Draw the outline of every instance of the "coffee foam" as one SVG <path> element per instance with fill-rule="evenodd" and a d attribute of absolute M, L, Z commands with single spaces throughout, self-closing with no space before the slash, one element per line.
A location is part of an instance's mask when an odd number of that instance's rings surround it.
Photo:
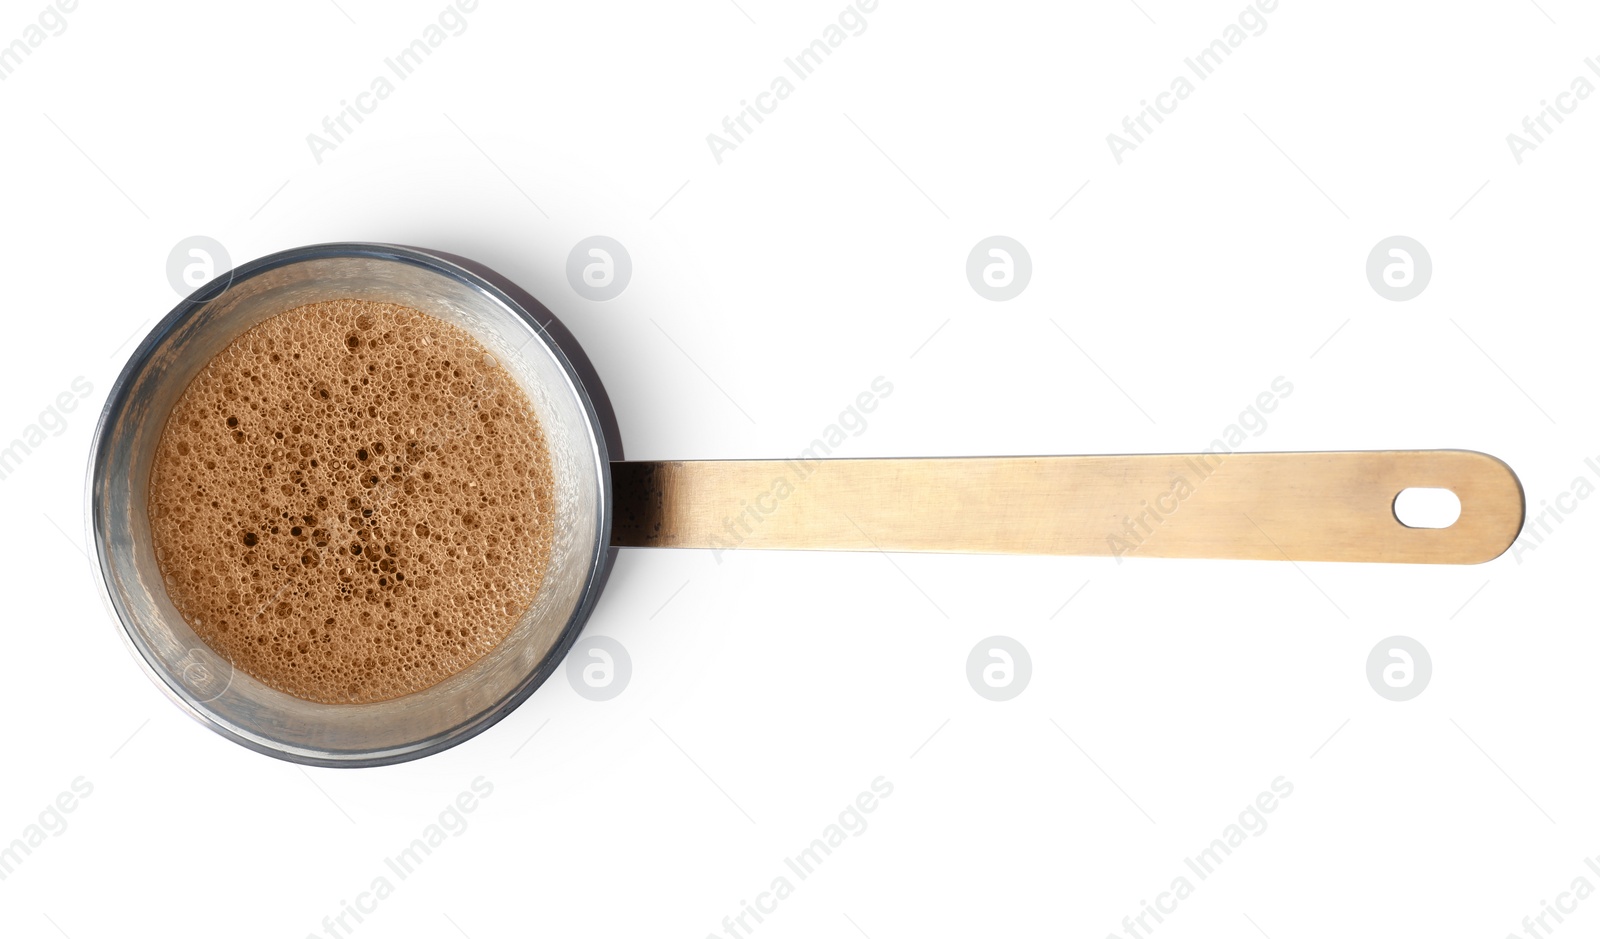
<path fill-rule="evenodd" d="M 524 390 L 475 338 L 455 325 L 400 305 L 349 299 L 313 303 L 273 316 L 239 336 L 200 371 L 173 406 L 158 444 L 147 495 L 154 550 L 172 602 L 198 636 L 236 668 L 285 693 L 324 704 L 385 701 L 425 689 L 472 665 L 498 645 L 516 625 L 543 581 L 554 532 L 554 488 L 545 438 Z"/>

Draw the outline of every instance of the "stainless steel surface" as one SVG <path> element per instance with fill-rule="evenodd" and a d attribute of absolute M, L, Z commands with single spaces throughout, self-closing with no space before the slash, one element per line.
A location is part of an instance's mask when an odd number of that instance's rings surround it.
<path fill-rule="evenodd" d="M 140 344 L 111 390 L 92 443 L 87 510 L 94 557 L 104 594 L 131 648 L 148 672 L 179 705 L 216 731 L 248 747 L 291 761 L 316 765 L 369 766 L 409 760 L 452 746 L 482 731 L 518 705 L 555 670 L 595 602 L 606 571 L 611 525 L 609 454 L 593 403 L 571 362 L 528 310 L 483 277 L 440 256 L 411 248 L 369 244 L 332 244 L 296 249 L 260 259 L 223 275 L 179 305 Z M 297 699 L 235 671 L 198 638 L 167 598 L 152 548 L 146 506 L 146 489 L 156 444 L 172 403 L 202 366 L 237 335 L 275 313 L 315 301 L 350 297 L 403 304 L 456 323 L 474 334 L 524 386 L 547 435 L 556 482 L 558 527 L 545 582 L 514 632 L 492 654 L 437 686 L 386 703 L 330 706 Z"/>

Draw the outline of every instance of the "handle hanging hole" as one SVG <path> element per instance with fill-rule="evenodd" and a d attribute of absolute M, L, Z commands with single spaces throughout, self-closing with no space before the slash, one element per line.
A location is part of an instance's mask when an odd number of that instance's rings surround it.
<path fill-rule="evenodd" d="M 1394 515 L 1399 523 L 1409 528 L 1436 529 L 1448 528 L 1457 521 L 1461 513 L 1461 502 L 1454 492 L 1444 488 L 1410 487 L 1397 494 L 1393 506 Z"/>

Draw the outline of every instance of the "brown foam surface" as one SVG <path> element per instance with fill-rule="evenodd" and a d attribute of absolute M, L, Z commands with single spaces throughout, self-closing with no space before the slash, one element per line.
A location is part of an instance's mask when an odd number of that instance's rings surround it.
<path fill-rule="evenodd" d="M 470 334 L 437 318 L 394 304 L 348 299 L 310 304 L 276 315 L 242 334 L 202 369 L 174 405 L 159 442 L 147 495 L 154 547 L 170 599 L 201 639 L 238 669 L 285 693 L 324 704 L 385 701 L 427 688 L 473 664 L 506 637 L 535 597 L 548 563 L 554 520 L 552 476 L 544 437 L 525 392 Z"/>

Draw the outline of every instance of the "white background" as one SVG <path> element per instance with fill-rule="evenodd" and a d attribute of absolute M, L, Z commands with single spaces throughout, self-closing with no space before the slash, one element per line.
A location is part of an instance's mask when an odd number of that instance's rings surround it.
<path fill-rule="evenodd" d="M 178 712 L 139 671 L 97 598 L 83 550 L 81 482 L 95 415 L 135 339 L 176 302 L 165 261 L 181 238 L 213 236 L 236 262 L 320 240 L 380 240 L 433 247 L 476 258 L 525 286 L 569 325 L 606 379 L 630 459 L 792 457 L 879 375 L 895 388 L 840 456 L 1165 452 L 1201 449 L 1278 375 L 1295 386 L 1250 450 L 1468 447 L 1501 456 L 1521 475 L 1532 514 L 1595 470 L 1593 283 L 1600 100 L 1589 99 L 1518 165 L 1504 139 L 1600 55 L 1600 15 L 1574 0 L 1455 5 L 1287 1 L 1120 166 L 1104 140 L 1239 15 L 1243 2 L 929 3 L 889 0 L 720 165 L 704 139 L 837 17 L 843 1 L 525 4 L 488 0 L 319 165 L 305 140 L 438 16 L 441 0 L 142 5 L 87 0 L 0 85 L 6 350 L 0 436 L 11 441 L 81 375 L 94 391 L 0 486 L 7 616 L 0 693 L 8 755 L 0 772 L 0 843 L 18 837 L 78 776 L 94 790 L 0 885 L 5 935 L 88 939 L 140 928 L 177 936 L 316 934 L 479 775 L 495 788 L 454 836 L 354 930 L 359 937 L 715 934 L 879 775 L 895 788 L 851 839 L 754 930 L 756 937 L 1116 933 L 1278 776 L 1295 787 L 1252 838 L 1154 930 L 1156 936 L 1504 936 L 1571 885 L 1600 847 L 1594 780 L 1594 556 L 1600 500 L 1584 501 L 1538 549 L 1473 567 L 792 553 L 625 550 L 588 630 L 627 646 L 633 681 L 614 701 L 587 702 L 558 675 L 512 716 L 468 744 L 412 764 L 369 771 L 304 770 L 231 745 Z M 633 256 L 633 282 L 609 303 L 580 299 L 563 273 L 571 246 L 594 233 L 617 238 Z M 1367 252 L 1395 233 L 1418 238 L 1434 259 L 1433 282 L 1408 303 L 1380 299 L 1364 277 Z M 1009 303 L 984 301 L 965 282 L 967 252 L 994 233 L 1027 245 L 1034 279 Z M 1432 651 L 1433 682 L 1412 702 L 1390 703 L 1366 684 L 1367 652 L 1400 633 Z M 973 644 L 1001 633 L 1031 651 L 1033 683 L 1006 704 L 979 698 L 964 677 Z M 23 35 L 43 0 L 4 0 L 0 44 Z M 1557 931 L 1600 929 L 1600 899 L 1587 899 Z"/>

